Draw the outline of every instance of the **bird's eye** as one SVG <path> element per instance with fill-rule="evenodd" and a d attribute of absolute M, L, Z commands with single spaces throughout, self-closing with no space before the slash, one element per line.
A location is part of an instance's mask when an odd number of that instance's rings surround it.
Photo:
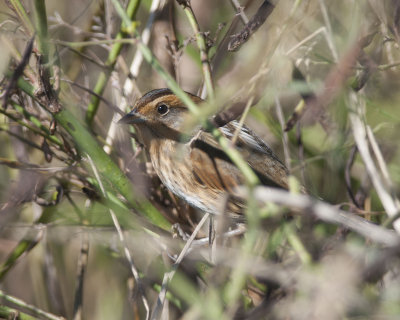
<path fill-rule="evenodd" d="M 164 115 L 169 111 L 169 107 L 165 104 L 159 104 L 157 107 L 157 111 L 160 115 Z"/>

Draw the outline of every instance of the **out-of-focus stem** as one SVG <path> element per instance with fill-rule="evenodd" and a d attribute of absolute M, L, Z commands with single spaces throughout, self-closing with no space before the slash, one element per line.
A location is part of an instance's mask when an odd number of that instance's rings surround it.
<path fill-rule="evenodd" d="M 9 0 L 9 4 L 13 7 L 12 8 L 15 12 L 21 21 L 24 26 L 24 27 L 27 32 L 29 37 L 31 37 L 32 36 L 34 32 L 34 28 L 23 6 L 19 0 Z"/>
<path fill-rule="evenodd" d="M 86 122 L 90 127 L 92 124 L 95 116 L 100 102 L 99 98 L 95 96 L 92 96 L 86 112 Z M 105 66 L 113 68 L 121 51 L 123 44 L 120 42 L 118 42 L 113 45 L 111 49 L 108 57 L 105 63 Z M 94 89 L 95 94 L 101 95 L 103 92 L 107 83 L 111 73 L 109 70 L 101 71 Z M 127 7 L 126 12 L 127 17 L 132 20 L 136 14 L 141 0 L 130 0 Z M 119 40 L 123 38 L 125 34 L 124 30 L 125 26 L 125 22 L 123 21 L 119 32 L 116 37 L 116 40 Z"/>
<path fill-rule="evenodd" d="M 184 7 L 184 12 L 188 18 L 189 22 L 195 33 L 196 37 L 197 44 L 199 48 L 203 74 L 205 83 L 207 90 L 208 95 L 210 100 L 213 101 L 215 97 L 213 83 L 211 73 L 211 68 L 210 63 L 208 57 L 208 51 L 205 39 L 203 33 L 200 32 L 200 28 L 196 18 L 192 9 L 190 5 L 186 4 Z"/>
<path fill-rule="evenodd" d="M 42 64 L 47 64 L 49 59 L 48 36 L 48 32 L 47 21 L 46 8 L 44 0 L 35 0 L 34 2 L 35 20 L 35 24 L 37 35 L 38 42 L 37 43 L 39 52 L 42 54 Z"/>

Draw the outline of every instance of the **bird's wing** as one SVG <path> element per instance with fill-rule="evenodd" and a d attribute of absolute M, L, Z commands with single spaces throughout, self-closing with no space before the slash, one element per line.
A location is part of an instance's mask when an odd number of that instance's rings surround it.
<path fill-rule="evenodd" d="M 211 134 L 205 132 L 201 132 L 191 142 L 191 148 L 190 157 L 193 173 L 196 180 L 200 185 L 209 190 L 213 190 L 216 195 L 221 196 L 226 196 L 226 206 L 225 210 L 233 217 L 241 217 L 245 210 L 245 201 L 237 195 L 237 187 L 244 184 L 244 179 L 242 174 L 235 165 L 231 162 L 229 158 L 220 148 L 218 144 L 214 139 Z"/>
<path fill-rule="evenodd" d="M 231 161 L 224 151 L 219 146 L 211 134 L 203 131 L 201 131 L 195 138 L 191 140 L 191 146 L 190 159 L 193 167 L 193 171 L 198 182 L 208 188 L 215 189 L 222 191 L 233 192 L 236 187 L 244 183 L 244 179 L 241 173 Z"/>
<path fill-rule="evenodd" d="M 195 164 L 194 169 L 196 175 L 200 174 L 199 178 L 209 187 L 215 187 L 231 191 L 236 187 L 245 183 L 245 180 L 240 170 L 235 166 L 210 133 L 202 131 L 192 140 L 192 152 L 191 157 Z M 236 143 L 236 147 L 244 159 L 255 172 L 262 184 L 275 187 L 288 188 L 288 173 L 286 168 L 269 147 L 249 129 L 244 126 L 237 137 Z M 232 139 L 237 128 L 237 122 L 233 121 L 221 128 L 220 129 L 224 136 L 230 140 Z M 214 157 L 209 157 L 210 153 Z"/>
<path fill-rule="evenodd" d="M 242 126 L 236 141 L 236 146 L 237 148 L 251 168 L 255 171 L 255 172 L 263 185 L 278 187 L 288 189 L 288 171 L 285 166 L 268 145 L 248 128 L 246 126 Z M 232 139 L 233 136 L 239 125 L 237 121 L 233 121 L 221 128 L 227 138 Z"/>

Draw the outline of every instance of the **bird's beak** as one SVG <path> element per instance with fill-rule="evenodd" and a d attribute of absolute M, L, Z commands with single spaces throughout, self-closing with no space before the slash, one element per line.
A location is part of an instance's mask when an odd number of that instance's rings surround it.
<path fill-rule="evenodd" d="M 121 118 L 118 122 L 118 124 L 135 124 L 144 123 L 146 119 L 139 113 L 138 113 L 136 108 Z"/>

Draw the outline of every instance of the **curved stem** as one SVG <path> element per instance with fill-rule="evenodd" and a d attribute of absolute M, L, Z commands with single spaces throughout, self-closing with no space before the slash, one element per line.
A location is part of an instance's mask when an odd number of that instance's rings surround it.
<path fill-rule="evenodd" d="M 211 68 L 210 63 L 208 57 L 208 50 L 204 36 L 204 34 L 200 31 L 200 27 L 192 9 L 189 3 L 182 5 L 184 7 L 184 11 L 188 19 L 191 26 L 195 32 L 197 44 L 199 48 L 203 74 L 205 83 L 207 90 L 208 95 L 210 100 L 213 101 L 215 97 L 213 83 L 211 73 Z"/>
<path fill-rule="evenodd" d="M 86 112 L 86 122 L 90 127 L 92 124 L 95 116 L 99 105 L 100 99 L 96 96 L 92 96 Z M 112 47 L 110 51 L 107 59 L 104 66 L 108 67 L 113 68 L 122 49 L 123 43 L 121 42 L 116 42 Z M 108 80 L 111 74 L 111 70 L 105 70 L 100 73 L 96 84 L 94 90 L 95 94 L 101 95 L 106 87 Z M 140 0 L 130 0 L 127 7 L 126 12 L 126 16 L 131 21 L 135 16 L 137 12 L 140 2 Z M 116 40 L 120 40 L 124 38 L 125 35 L 124 28 L 126 28 L 124 20 L 121 24 L 120 30 L 116 37 Z"/>

